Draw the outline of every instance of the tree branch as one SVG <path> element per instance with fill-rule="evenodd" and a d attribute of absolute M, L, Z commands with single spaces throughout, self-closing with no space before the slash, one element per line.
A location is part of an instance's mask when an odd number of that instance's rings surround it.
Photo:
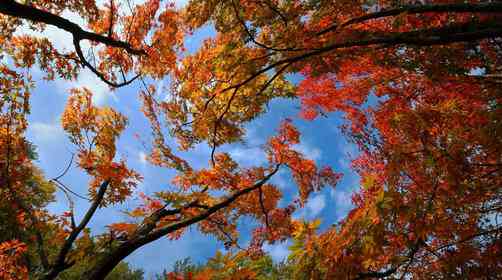
<path fill-rule="evenodd" d="M 147 53 L 143 50 L 139 50 L 132 47 L 129 43 L 113 39 L 111 36 L 104 36 L 96 33 L 85 31 L 78 25 L 62 17 L 36 8 L 31 6 L 25 5 L 18 3 L 13 0 L 5 0 L 0 6 L 0 13 L 11 16 L 28 20 L 35 22 L 51 25 L 68 32 L 72 34 L 74 47 L 81 63 L 88 68 L 105 83 L 112 87 L 121 87 L 130 84 L 139 77 L 139 74 L 129 80 L 125 80 L 121 83 L 116 83 L 109 80 L 93 66 L 88 62 L 83 54 L 79 41 L 88 40 L 99 43 L 105 44 L 106 46 L 119 48 L 124 50 L 133 55 L 144 55 Z"/>
<path fill-rule="evenodd" d="M 66 257 L 76 239 L 81 232 L 87 225 L 95 213 L 97 209 L 101 204 L 103 200 L 105 194 L 110 182 L 105 180 L 100 186 L 96 197 L 90 207 L 87 211 L 84 217 L 77 227 L 73 229 L 69 236 L 64 243 L 52 268 L 46 276 L 45 279 L 53 279 L 62 271 L 73 264 L 66 263 Z"/>
<path fill-rule="evenodd" d="M 264 196 L 262 187 L 260 187 L 258 188 L 259 192 L 259 201 L 261 209 L 264 215 L 265 223 L 268 231 L 269 229 L 270 231 L 270 226 L 269 222 L 268 213 L 265 207 L 264 202 Z"/>
<path fill-rule="evenodd" d="M 89 32 L 84 30 L 78 25 L 66 19 L 54 14 L 29 6 L 18 3 L 13 0 L 4 0 L 0 6 L 0 13 L 11 16 L 28 20 L 35 22 L 43 23 L 57 27 L 70 33 L 75 37 L 79 38 L 79 40 L 89 40 L 95 42 L 104 44 L 111 47 L 115 47 L 123 49 L 132 54 L 137 55 L 143 55 L 147 53 L 143 50 L 134 49 L 129 43 L 121 41 L 95 33 Z"/>
<path fill-rule="evenodd" d="M 355 280 L 359 280 L 369 278 L 375 278 L 379 279 L 380 278 L 384 278 L 389 276 L 393 274 L 397 271 L 398 267 L 394 267 L 385 271 L 379 272 L 373 272 L 359 273 Z"/>
<path fill-rule="evenodd" d="M 240 197 L 251 192 L 252 191 L 258 189 L 264 185 L 279 169 L 280 165 L 277 165 L 273 171 L 261 180 L 250 187 L 239 191 L 235 193 L 228 197 L 223 201 L 210 207 L 204 212 L 196 216 L 174 224 L 165 227 L 153 232 L 147 236 L 137 241 L 144 244 L 145 244 L 155 240 L 167 234 L 191 225 L 203 220 L 218 211 L 228 206 Z"/>
<path fill-rule="evenodd" d="M 158 222 L 163 218 L 169 216 L 180 214 L 184 210 L 190 208 L 202 208 L 207 209 L 206 205 L 202 205 L 196 200 L 195 200 L 179 208 L 173 209 L 165 209 L 166 205 L 163 207 L 158 209 L 143 220 L 142 224 L 138 228 L 132 236 L 131 239 L 137 238 L 145 235 L 150 233 L 156 227 Z"/>
<path fill-rule="evenodd" d="M 482 231 L 475 234 L 473 234 L 457 241 L 446 244 L 440 246 L 435 248 L 431 248 L 432 252 L 436 253 L 446 248 L 463 243 L 467 242 L 471 240 L 481 236 L 488 235 L 496 233 L 502 233 L 502 227 L 498 227 L 493 229 L 489 230 Z"/>
<path fill-rule="evenodd" d="M 295 48 L 293 47 L 279 48 L 268 46 L 256 40 L 255 36 L 252 33 L 247 26 L 245 21 L 239 16 L 239 11 L 234 1 L 231 1 L 235 15 L 236 18 L 244 30 L 251 41 L 258 46 L 265 49 L 272 51 L 280 52 L 285 51 L 304 51 L 307 49 Z M 287 21 L 285 21 L 285 22 L 287 26 Z"/>
<path fill-rule="evenodd" d="M 251 187 L 238 191 L 231 195 L 221 202 L 207 208 L 207 210 L 197 216 L 180 221 L 152 232 L 145 236 L 139 236 L 138 238 L 128 240 L 112 251 L 101 255 L 97 263 L 86 275 L 88 275 L 89 279 L 100 280 L 104 279 L 109 272 L 121 261 L 137 249 L 166 235 L 177 230 L 190 226 L 209 217 L 216 212 L 228 206 L 240 197 L 251 192 L 259 188 L 267 182 L 279 169 L 280 165 L 276 165 L 273 171 Z"/>
<path fill-rule="evenodd" d="M 106 78 L 104 74 L 100 72 L 93 66 L 88 62 L 83 54 L 80 44 L 81 39 L 77 37 L 73 36 L 73 43 L 77 54 L 82 64 L 88 68 L 99 78 L 104 82 L 107 84 L 112 87 L 121 87 L 129 84 L 136 80 L 136 79 L 140 77 L 140 74 L 138 74 L 131 79 L 129 80 L 125 80 L 121 83 L 116 83 L 111 81 Z"/>
<path fill-rule="evenodd" d="M 286 64 L 291 64 L 332 51 L 339 49 L 358 47 L 367 47 L 377 45 L 384 45 L 388 47 L 400 45 L 425 46 L 444 45 L 459 42 L 477 41 L 482 39 L 493 38 L 502 36 L 502 24 L 498 22 L 477 23 L 472 23 L 451 25 L 444 27 L 405 32 L 391 32 L 381 36 L 376 36 L 358 40 L 351 40 L 343 42 L 335 43 L 298 55 L 279 60 L 257 71 L 244 80 L 221 91 L 223 92 L 243 86 L 257 77 L 279 66 Z"/>
<path fill-rule="evenodd" d="M 384 10 L 377 12 L 365 14 L 365 15 L 348 20 L 339 25 L 335 24 L 317 33 L 316 35 L 320 35 L 354 24 L 363 22 L 369 20 L 382 18 L 392 16 L 396 16 L 403 13 L 412 14 L 418 14 L 430 12 L 441 13 L 449 12 L 462 13 L 498 13 L 502 12 L 502 2 L 492 2 L 490 3 L 463 3 L 441 4 L 419 5 L 407 6 L 399 8 Z"/>

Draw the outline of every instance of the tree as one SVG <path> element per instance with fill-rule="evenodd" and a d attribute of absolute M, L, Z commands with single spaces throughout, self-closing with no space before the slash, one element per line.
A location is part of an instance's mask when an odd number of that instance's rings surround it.
<path fill-rule="evenodd" d="M 180 280 L 187 279 L 194 280 L 213 279 L 217 280 L 236 279 L 254 279 L 261 280 L 270 279 L 274 280 L 289 279 L 302 279 L 300 278 L 293 278 L 292 270 L 293 266 L 286 262 L 275 264 L 270 256 L 264 255 L 257 258 L 252 258 L 244 252 L 239 252 L 235 254 L 230 253 L 224 254 L 218 251 L 214 257 L 210 259 L 204 264 L 195 265 L 188 259 L 176 262 L 173 271 L 159 275 L 157 279 Z"/>
<path fill-rule="evenodd" d="M 143 270 L 139 269 L 132 269 L 127 262 L 121 262 L 104 278 L 107 280 L 141 280 L 145 279 Z M 78 279 L 82 278 L 82 274 L 88 269 L 87 265 L 88 263 L 81 262 L 81 263 L 74 265 L 70 269 L 66 270 L 59 275 L 59 278 L 64 279 L 72 280 L 73 279 Z"/>
<path fill-rule="evenodd" d="M 501 208 L 501 108 L 500 75 L 502 23 L 502 3 L 485 1 L 343 1 L 218 1 L 210 0 L 192 1 L 180 12 L 172 4 L 151 0 L 133 6 L 128 0 L 121 5 L 111 0 L 99 8 L 94 1 L 6 1 L 0 3 L 2 55 L 10 62 L 2 64 L 2 134 L 2 191 L 20 217 L 29 216 L 29 224 L 18 218 L 21 231 L 5 244 L 0 260 L 8 267 L 44 279 L 53 279 L 82 259 L 94 260 L 84 276 L 101 280 L 130 253 L 161 237 L 178 238 L 186 228 L 196 224 L 201 232 L 213 234 L 231 246 L 236 246 L 236 220 L 249 215 L 258 221 L 247 256 L 260 258 L 262 244 L 295 236 L 304 246 L 295 254 L 298 268 L 311 277 L 359 279 L 365 278 L 404 277 L 424 278 L 500 276 L 501 228 L 496 218 Z M 152 197 L 143 196 L 144 204 L 128 214 L 139 222 L 111 224 L 108 232 L 91 236 L 86 227 L 98 208 L 126 201 L 142 176 L 116 159 L 116 140 L 127 124 L 127 118 L 112 108 L 100 108 L 92 104 L 92 92 L 84 88 L 72 89 L 61 124 L 78 150 L 77 165 L 93 179 L 89 182 L 90 206 L 82 221 L 76 223 L 71 209 L 64 217 L 53 217 L 32 199 L 35 191 L 25 183 L 35 173 L 24 134 L 32 81 L 18 69 L 40 67 L 49 79 L 75 79 L 83 67 L 88 69 L 112 88 L 140 82 L 143 111 L 151 124 L 153 137 L 149 162 L 178 172 L 172 187 Z M 359 146 L 361 154 L 352 164 L 361 177 L 361 191 L 352 198 L 356 206 L 340 224 L 318 235 L 311 227 L 291 218 L 292 211 L 303 206 L 311 193 L 326 185 L 335 185 L 340 176 L 328 167 L 322 169 L 293 149 L 300 136 L 290 120 L 283 122 L 277 134 L 266 144 L 267 165 L 248 168 L 240 167 L 228 154 L 216 152 L 218 146 L 242 140 L 244 125 L 263 113 L 270 100 L 282 97 L 300 98 L 303 118 L 312 119 L 336 110 L 344 113 L 344 132 Z M 198 143 L 206 143 L 213 148 L 208 167 L 196 171 L 166 141 L 167 130 L 178 141 L 180 150 L 188 150 Z M 65 54 L 54 48 L 51 39 L 18 34 L 14 31 L 27 26 L 40 32 L 49 24 L 72 34 L 74 51 Z M 298 187 L 298 199 L 281 209 L 277 204 L 282 192 L 268 181 L 281 168 L 289 169 Z M 208 23 L 214 25 L 217 35 L 205 41 L 196 53 L 180 55 L 185 35 Z M 169 76 L 172 81 L 169 99 L 161 99 L 152 81 Z M 88 29 L 63 18 L 63 12 L 80 13 Z M 26 245 L 38 248 L 36 262 L 22 260 Z M 286 78 L 288 74 L 300 73 L 303 79 L 297 86 Z M 89 41 L 92 56 L 83 55 L 82 41 Z M 22 233 L 33 237 L 34 245 L 16 237 Z M 56 235 L 47 246 L 47 233 Z M 7 269 L 4 277 L 18 277 Z"/>

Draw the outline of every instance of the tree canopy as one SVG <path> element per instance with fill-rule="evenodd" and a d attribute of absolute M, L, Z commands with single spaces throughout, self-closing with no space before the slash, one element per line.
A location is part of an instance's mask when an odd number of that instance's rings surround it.
<path fill-rule="evenodd" d="M 170 1 L 148 0 L 135 3 L 130 0 L 77 1 L 33 0 L 21 1 L 5 0 L 0 3 L 0 167 L 0 279 L 58 279 L 69 273 L 80 279 L 103 279 L 115 269 L 129 270 L 122 261 L 133 252 L 160 238 L 179 239 L 191 226 L 222 241 L 226 247 L 238 250 L 234 255 L 218 255 L 211 266 L 192 272 L 190 277 L 210 280 L 215 271 L 226 270 L 223 279 L 280 277 L 281 273 L 300 279 L 369 279 L 373 278 L 426 279 L 496 279 L 502 276 L 502 229 L 498 220 L 502 207 L 502 63 L 502 1 L 289 0 L 192 0 L 180 9 Z M 88 208 L 82 218 L 76 220 L 72 201 L 77 194 L 59 180 L 66 172 L 55 178 L 46 179 L 36 162 L 36 143 L 28 141 L 30 94 L 37 85 L 28 69 L 41 69 L 46 80 L 70 83 L 89 70 L 112 90 L 137 84 L 142 88 L 133 95 L 143 103 L 141 110 L 152 128 L 137 139 L 149 148 L 148 164 L 176 173 L 170 185 L 152 195 L 138 194 L 135 190 L 144 176 L 117 153 L 120 147 L 118 139 L 128 125 L 128 116 L 115 108 L 94 104 L 92 91 L 84 86 L 71 89 L 60 123 L 76 150 L 74 161 L 83 174 L 88 175 Z M 272 99 L 291 98 L 299 100 L 303 119 L 343 117 L 342 132 L 359 148 L 359 155 L 350 164 L 360 177 L 360 188 L 352 197 L 354 207 L 342 221 L 323 231 L 318 230 L 316 222 L 295 219 L 292 215 L 324 187 L 335 187 L 342 174 L 328 166 L 318 166 L 315 161 L 295 148 L 302 138 L 292 119 L 285 119 L 262 148 L 267 158 L 262 165 L 242 166 L 227 153 L 218 151 L 224 145 L 242 141 L 248 124 L 265 112 Z M 128 219 L 109 225 L 105 232 L 92 233 L 87 225 L 99 213 L 99 209 L 140 198 L 141 204 L 127 212 Z M 263 252 L 263 244 L 294 239 L 290 258 L 293 268 L 274 268 Z M 297 196 L 282 204 L 283 191 L 270 181 L 281 169 L 290 173 L 295 183 Z M 185 38 L 208 24 L 215 32 L 193 52 L 185 51 Z M 193 167 L 184 156 L 199 144 L 209 145 L 211 153 L 204 168 Z M 245 217 L 256 221 L 249 246 L 240 249 L 237 223 Z M 72 49 L 57 49 L 55 39 L 43 34 L 51 26 L 72 35 Z M 51 213 L 47 207 L 57 190 L 65 194 L 70 205 L 64 214 Z M 155 86 L 158 80 L 169 80 L 166 90 Z M 79 22 L 73 21 L 69 14 L 78 15 Z"/>

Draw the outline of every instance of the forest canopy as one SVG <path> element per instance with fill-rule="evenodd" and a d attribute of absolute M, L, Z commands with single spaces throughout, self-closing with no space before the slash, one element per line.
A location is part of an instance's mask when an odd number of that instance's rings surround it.
<path fill-rule="evenodd" d="M 175 244 L 192 229 L 217 239 L 226 250 L 199 266 L 181 263 L 165 276 L 169 279 L 497 279 L 502 277 L 502 230 L 499 220 L 502 207 L 502 1 L 408 0 L 193 0 L 181 5 L 171 1 L 96 0 L 2 0 L 0 10 L 0 279 L 141 279 L 143 271 L 131 269 L 124 259 L 163 237 Z M 302 128 L 322 120 L 332 122 L 341 136 L 323 140 L 326 146 L 334 146 L 337 141 L 350 141 L 358 151 L 352 158 L 339 158 L 359 179 L 351 197 L 352 209 L 332 225 L 320 227 L 320 221 L 299 215 L 317 194 L 339 186 L 344 174 L 339 167 L 316 160 L 314 153 L 299 148 L 303 142 Z M 58 175 L 48 176 L 38 157 L 40 144 L 30 134 L 36 124 L 30 113 L 45 107 L 72 148 L 59 148 L 49 165 L 63 169 Z M 275 133 L 260 140 L 259 155 L 246 154 L 246 165 L 226 148 L 244 143 L 258 118 L 275 113 Z M 274 264 L 264 247 L 286 241 L 292 243 L 287 261 Z M 127 154 L 126 136 L 144 149 L 141 160 L 149 169 L 139 168 Z M 108 209 L 121 209 L 105 228 L 95 229 L 90 226 Z M 287 98 L 289 107 L 300 106 L 298 114 L 284 116 L 271 105 Z M 151 174 L 162 174 L 162 186 L 146 192 Z M 65 88 L 65 95 L 43 94 L 51 85 Z M 60 107 L 33 101 L 41 97 L 66 103 Z M 210 30 L 199 44 L 189 43 L 200 30 Z M 285 188 L 273 180 L 284 173 L 290 180 Z M 149 124 L 131 136 L 138 119 Z M 98 102 L 103 94 L 117 99 L 112 103 Z M 64 205 L 65 211 L 54 211 L 53 204 Z M 201 146 L 208 150 L 202 158 L 198 152 Z M 103 93 L 96 92 L 96 83 L 104 87 Z M 59 154 L 72 159 L 61 163 Z M 79 182 L 79 186 L 66 184 L 66 180 Z M 84 82 L 90 74 L 93 82 Z"/>

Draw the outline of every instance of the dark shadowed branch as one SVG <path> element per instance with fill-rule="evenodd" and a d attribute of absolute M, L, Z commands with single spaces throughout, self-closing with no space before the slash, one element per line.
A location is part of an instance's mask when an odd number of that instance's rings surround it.
<path fill-rule="evenodd" d="M 126 241 L 112 251 L 103 254 L 99 259 L 95 267 L 90 270 L 87 275 L 92 279 L 100 280 L 105 278 L 108 273 L 122 260 L 139 248 L 160 238 L 168 234 L 187 227 L 209 218 L 213 214 L 229 206 L 239 198 L 253 191 L 258 189 L 266 183 L 273 175 L 277 173 L 280 167 L 280 163 L 266 176 L 252 186 L 238 191 L 225 198 L 220 202 L 214 205 L 201 207 L 204 211 L 197 215 L 171 224 L 161 228 L 152 230 L 150 233 L 132 238 Z M 165 210 L 170 211 L 181 212 L 183 209 Z M 193 208 L 197 206 L 197 202 L 194 202 Z"/>
<path fill-rule="evenodd" d="M 63 245 L 60 250 L 56 260 L 51 269 L 46 275 L 45 279 L 55 279 L 60 272 L 73 265 L 72 263 L 66 263 L 66 257 L 72 247 L 74 242 L 82 231 L 87 225 L 91 219 L 94 215 L 97 209 L 101 204 L 104 198 L 107 189 L 110 183 L 109 181 L 104 181 L 100 186 L 98 192 L 95 197 L 93 202 L 87 211 L 82 220 L 77 227 L 72 230 L 69 236 L 65 241 Z"/>
<path fill-rule="evenodd" d="M 129 80 L 125 80 L 120 83 L 118 83 L 108 80 L 105 75 L 99 71 L 87 61 L 81 49 L 80 42 L 83 40 L 88 40 L 106 45 L 106 46 L 120 48 L 133 55 L 144 55 L 147 53 L 143 50 L 133 48 L 129 43 L 113 39 L 112 37 L 102 35 L 84 30 L 78 25 L 64 18 L 46 11 L 27 5 L 25 5 L 18 3 L 13 0 L 4 0 L 0 5 L 0 13 L 18 18 L 29 20 L 34 22 L 47 24 L 59 28 L 72 34 L 74 47 L 81 63 L 88 68 L 104 82 L 112 87 L 121 87 L 129 84 L 139 77 L 138 75 Z"/>

